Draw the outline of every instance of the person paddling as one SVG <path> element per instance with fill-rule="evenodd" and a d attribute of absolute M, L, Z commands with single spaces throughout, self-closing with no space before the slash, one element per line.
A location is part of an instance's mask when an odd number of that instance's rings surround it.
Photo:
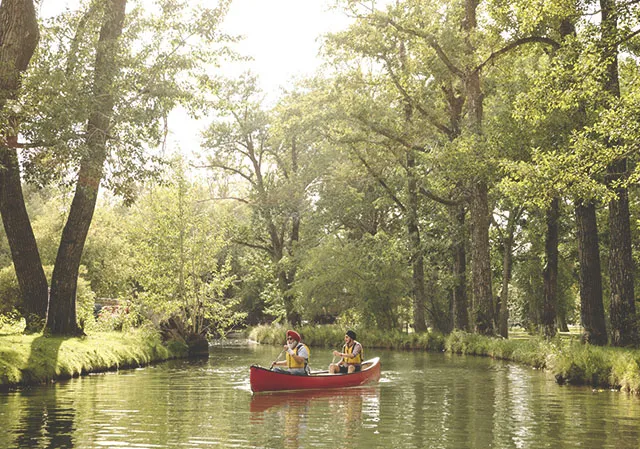
<path fill-rule="evenodd" d="M 286 333 L 287 344 L 283 346 L 286 353 L 285 360 L 274 362 L 272 365 L 272 370 L 277 372 L 286 373 L 297 375 L 309 375 L 309 369 L 308 364 L 310 352 L 309 349 L 305 344 L 301 342 L 301 337 L 295 330 L 288 330 Z"/>
<path fill-rule="evenodd" d="M 342 358 L 337 364 L 332 362 L 329 366 L 329 373 L 333 374 L 342 373 L 353 373 L 361 370 L 361 365 L 364 358 L 364 353 L 362 345 L 356 341 L 356 333 L 352 330 L 348 330 L 346 333 L 344 338 L 345 342 L 341 352 L 333 350 L 333 355 Z"/>

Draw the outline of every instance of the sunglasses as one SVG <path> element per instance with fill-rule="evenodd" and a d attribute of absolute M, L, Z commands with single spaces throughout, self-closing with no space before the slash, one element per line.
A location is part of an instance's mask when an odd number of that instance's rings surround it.
<path fill-rule="evenodd" d="M 292 337 L 288 337 L 285 339 L 293 341 L 294 339 Z"/>

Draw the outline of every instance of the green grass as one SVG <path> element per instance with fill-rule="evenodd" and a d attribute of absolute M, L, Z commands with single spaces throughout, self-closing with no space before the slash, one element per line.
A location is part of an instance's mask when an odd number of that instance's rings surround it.
<path fill-rule="evenodd" d="M 176 343 L 163 345 L 157 332 L 147 329 L 139 329 L 131 332 L 104 332 L 78 338 L 46 337 L 41 334 L 25 335 L 8 335 L 0 336 L 0 386 L 5 388 L 14 386 L 49 382 L 54 380 L 74 377 L 91 372 L 99 372 L 140 366 L 171 358 L 187 356 L 186 346 Z"/>

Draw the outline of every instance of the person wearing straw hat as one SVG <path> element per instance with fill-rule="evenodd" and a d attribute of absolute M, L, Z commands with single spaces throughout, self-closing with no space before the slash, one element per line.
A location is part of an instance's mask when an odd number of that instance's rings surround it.
<path fill-rule="evenodd" d="M 310 352 L 309 349 L 301 340 L 300 334 L 293 330 L 287 330 L 286 335 L 287 343 L 284 347 L 284 352 L 286 352 L 286 356 L 285 360 L 277 361 L 272 364 L 272 371 L 287 373 L 297 375 L 309 375 L 309 369 L 308 364 Z"/>
<path fill-rule="evenodd" d="M 352 330 L 348 330 L 344 336 L 345 343 L 342 349 L 342 353 L 334 350 L 333 353 L 334 357 L 341 357 L 341 360 L 337 364 L 332 362 L 329 366 L 329 373 L 333 374 L 342 373 L 342 374 L 360 371 L 362 362 L 364 359 L 364 353 L 362 345 L 356 341 L 356 333 Z"/>

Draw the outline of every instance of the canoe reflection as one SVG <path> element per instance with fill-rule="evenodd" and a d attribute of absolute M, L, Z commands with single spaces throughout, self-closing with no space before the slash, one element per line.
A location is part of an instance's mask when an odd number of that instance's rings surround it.
<path fill-rule="evenodd" d="M 269 442 L 286 449 L 298 449 L 309 435 L 310 429 L 316 429 L 320 427 L 330 426 L 336 431 L 332 434 L 341 435 L 335 447 L 354 447 L 352 444 L 365 424 L 370 428 L 377 426 L 379 420 L 380 386 L 365 386 L 352 388 L 254 394 L 250 403 L 251 421 L 255 423 L 269 422 L 275 428 L 282 429 L 279 442 Z"/>
<path fill-rule="evenodd" d="M 252 413 L 263 412 L 271 408 L 292 407 L 305 407 L 313 403 L 334 404 L 339 406 L 349 402 L 351 397 L 351 402 L 360 400 L 377 401 L 379 393 L 379 386 L 371 386 L 369 387 L 359 387 L 339 389 L 315 390 L 288 392 L 281 392 L 254 394 L 251 399 L 250 410 Z"/>

